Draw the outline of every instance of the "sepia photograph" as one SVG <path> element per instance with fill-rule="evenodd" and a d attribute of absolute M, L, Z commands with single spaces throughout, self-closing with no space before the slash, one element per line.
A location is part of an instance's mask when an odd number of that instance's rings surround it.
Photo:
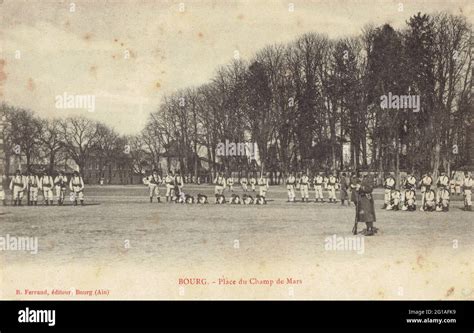
<path fill-rule="evenodd" d="M 54 1 L 0 0 L 0 300 L 316 300 L 421 300 L 474 301 L 474 262 L 472 191 L 474 183 L 473 34 L 473 1 L 375 0 L 256 0 L 176 0 Z M 35 314 L 21 313 L 18 322 L 34 321 Z M 430 320 L 456 321 L 446 313 Z"/>

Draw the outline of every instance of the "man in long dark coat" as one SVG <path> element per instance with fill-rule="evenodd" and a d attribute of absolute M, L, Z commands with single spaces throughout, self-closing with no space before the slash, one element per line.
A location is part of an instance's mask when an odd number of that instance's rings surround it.
<path fill-rule="evenodd" d="M 358 187 L 357 193 L 356 212 L 358 222 L 365 222 L 367 227 L 366 231 L 366 235 L 370 236 L 374 235 L 374 227 L 373 225 L 376 220 L 374 202 L 372 195 L 373 187 L 373 182 L 369 178 L 366 174 Z"/>

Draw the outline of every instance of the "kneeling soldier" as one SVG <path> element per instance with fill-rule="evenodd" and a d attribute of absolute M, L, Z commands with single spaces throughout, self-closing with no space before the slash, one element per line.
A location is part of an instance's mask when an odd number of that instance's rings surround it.
<path fill-rule="evenodd" d="M 84 190 L 84 183 L 82 178 L 77 171 L 75 171 L 73 176 L 70 181 L 70 189 L 72 193 L 71 199 L 74 201 L 74 206 L 78 205 L 77 204 L 77 198 L 79 198 L 81 206 L 82 205 L 84 205 L 84 196 L 83 192 Z"/>
<path fill-rule="evenodd" d="M 439 192 L 438 203 L 436 209 L 436 211 L 441 211 L 445 212 L 449 211 L 450 191 L 446 188 L 445 188 Z"/>
<path fill-rule="evenodd" d="M 434 190 L 432 189 L 431 189 L 426 192 L 425 191 L 425 195 L 424 206 L 420 208 L 420 210 L 425 211 L 434 211 L 436 208 L 436 195 Z"/>
<path fill-rule="evenodd" d="M 16 205 L 21 206 L 21 202 L 27 185 L 27 181 L 25 177 L 21 174 L 20 170 L 17 170 L 14 177 L 12 179 L 10 185 L 10 190 L 12 191 L 12 195 L 13 205 L 16 206 Z"/>
<path fill-rule="evenodd" d="M 400 196 L 400 191 L 395 189 L 391 191 L 390 197 L 390 201 L 386 208 L 386 210 L 393 210 L 397 211 L 399 210 Z"/>
<path fill-rule="evenodd" d="M 410 189 L 405 191 L 404 200 L 402 208 L 403 211 L 412 211 L 416 210 L 416 195 L 414 190 Z"/>
<path fill-rule="evenodd" d="M 215 186 L 215 190 L 214 192 L 217 199 L 217 195 L 222 195 L 226 184 L 225 178 L 223 177 L 222 172 L 219 172 L 214 181 Z"/>

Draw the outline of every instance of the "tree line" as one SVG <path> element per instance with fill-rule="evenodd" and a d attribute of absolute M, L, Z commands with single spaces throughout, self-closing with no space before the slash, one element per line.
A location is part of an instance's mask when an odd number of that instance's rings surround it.
<path fill-rule="evenodd" d="M 37 118 L 31 111 L 19 109 L 3 104 L 2 108 L 7 116 L 7 128 L 4 135 L 8 154 L 14 153 L 15 146 L 19 146 L 28 166 L 38 159 L 48 159 L 51 170 L 65 158 L 73 159 L 81 170 L 92 155 L 106 171 L 111 162 L 127 163 L 135 174 L 157 167 L 163 159 L 176 161 L 175 168 L 186 174 L 200 175 L 202 159 L 207 162 L 212 173 L 220 171 L 297 171 L 368 170 L 382 174 L 387 171 L 433 172 L 435 176 L 440 168 L 448 172 L 468 164 L 469 134 L 473 128 L 472 79 L 472 26 L 464 16 L 442 12 L 430 15 L 418 13 L 410 18 L 402 29 L 396 30 L 388 24 L 380 26 L 366 25 L 358 36 L 334 39 L 318 33 L 306 33 L 290 43 L 270 45 L 260 50 L 249 61 L 236 57 L 227 65 L 218 68 L 209 83 L 196 87 L 187 87 L 165 96 L 155 112 L 150 113 L 146 126 L 135 136 L 122 136 L 104 124 L 80 117 L 46 120 Z M 216 147 L 227 141 L 257 143 L 259 159 L 258 164 L 245 156 L 216 156 Z M 420 105 L 417 112 L 406 107 L 388 109 L 381 106 L 381 96 L 418 96 Z"/>

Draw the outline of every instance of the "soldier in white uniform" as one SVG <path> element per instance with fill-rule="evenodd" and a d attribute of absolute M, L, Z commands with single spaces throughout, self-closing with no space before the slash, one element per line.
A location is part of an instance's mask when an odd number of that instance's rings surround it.
<path fill-rule="evenodd" d="M 174 195 L 174 190 L 175 178 L 172 171 L 170 170 L 169 170 L 165 178 L 166 193 L 165 194 L 167 203 L 168 202 L 172 199 L 172 198 Z"/>
<path fill-rule="evenodd" d="M 464 208 L 467 212 L 472 210 L 472 188 L 474 184 L 474 180 L 469 172 L 465 172 L 465 175 L 462 187 L 464 194 Z"/>
<path fill-rule="evenodd" d="M 44 201 L 46 205 L 53 205 L 53 188 L 54 184 L 53 179 L 52 177 L 48 175 L 47 171 L 45 171 L 40 179 L 40 187 L 39 187 L 43 194 Z"/>
<path fill-rule="evenodd" d="M 227 179 L 226 183 L 229 191 L 234 192 L 233 188 L 234 182 L 232 175 L 231 177 L 230 175 Z"/>
<path fill-rule="evenodd" d="M 409 173 L 407 177 L 404 182 L 403 186 L 405 190 L 401 194 L 401 201 L 404 205 L 405 201 L 405 197 L 407 193 L 414 190 L 416 195 L 416 191 L 417 181 L 415 177 L 414 177 L 412 173 Z"/>
<path fill-rule="evenodd" d="M 447 190 L 449 196 L 449 178 L 450 177 L 446 176 L 445 172 L 441 172 L 440 176 L 438 177 L 437 184 L 437 191 L 436 195 L 437 199 L 437 202 L 441 202 L 441 195 L 446 196 L 446 195 L 443 190 Z"/>
<path fill-rule="evenodd" d="M 416 197 L 415 190 L 406 190 L 405 193 L 404 197 L 404 201 L 402 203 L 402 210 L 405 211 L 415 211 L 416 209 Z"/>
<path fill-rule="evenodd" d="M 262 199 L 263 199 L 263 203 L 266 204 L 266 194 L 269 188 L 268 178 L 266 176 L 262 171 L 261 175 L 258 180 L 259 190 L 259 194 Z"/>
<path fill-rule="evenodd" d="M 256 190 L 256 186 L 257 182 L 254 176 L 252 174 L 252 178 L 251 176 L 250 180 L 251 189 L 254 193 Z"/>
<path fill-rule="evenodd" d="M 0 185 L 0 201 L 2 201 L 2 205 L 5 206 L 6 204 L 6 194 L 5 192 L 8 187 L 8 178 L 6 175 L 2 175 L 2 177 Z"/>
<path fill-rule="evenodd" d="M 455 181 L 455 194 L 457 195 L 461 195 L 462 193 L 461 191 L 463 182 L 462 177 L 461 179 L 460 175 L 457 175 Z"/>
<path fill-rule="evenodd" d="M 391 173 L 385 178 L 384 183 L 385 194 L 384 197 L 384 204 L 383 208 L 385 209 L 389 205 L 390 205 L 391 200 L 391 196 L 392 192 L 395 188 L 395 180 Z"/>
<path fill-rule="evenodd" d="M 153 196 L 155 196 L 156 194 L 157 202 L 160 203 L 159 185 L 162 183 L 162 180 L 156 169 L 154 169 L 151 175 L 150 175 L 146 178 L 146 182 L 149 188 L 149 199 L 151 204 L 153 201 Z"/>
<path fill-rule="evenodd" d="M 336 187 L 338 180 L 335 174 L 333 172 L 333 174 L 329 176 L 328 180 L 327 187 L 329 193 L 329 197 L 328 201 L 334 203 L 336 203 Z"/>
<path fill-rule="evenodd" d="M 17 170 L 14 177 L 12 179 L 10 185 L 10 190 L 12 191 L 12 195 L 13 205 L 16 206 L 16 205 L 21 206 L 21 202 L 24 194 L 24 192 L 27 187 L 27 179 L 21 174 L 20 170 Z"/>
<path fill-rule="evenodd" d="M 431 176 L 428 172 L 427 174 L 424 174 L 420 182 L 420 186 L 422 197 L 420 211 L 423 211 L 425 207 L 425 199 L 427 192 L 431 190 L 431 188 L 433 181 Z"/>
<path fill-rule="evenodd" d="M 314 179 L 315 198 L 315 202 L 318 202 L 320 199 L 322 203 L 323 202 L 324 202 L 323 190 L 324 182 L 324 178 L 322 173 L 319 173 Z"/>
<path fill-rule="evenodd" d="M 309 195 L 308 191 L 309 183 L 309 178 L 304 172 L 299 180 L 299 183 L 300 191 L 302 199 L 302 202 L 309 202 Z"/>
<path fill-rule="evenodd" d="M 390 197 L 390 201 L 386 208 L 386 210 L 395 210 L 395 211 L 399 210 L 400 199 L 401 195 L 399 190 L 395 189 L 391 191 Z"/>
<path fill-rule="evenodd" d="M 65 196 L 67 188 L 68 180 L 66 175 L 64 175 L 62 171 L 59 171 L 57 176 L 55 177 L 54 182 L 56 193 L 56 198 L 59 206 L 64 204 Z"/>
<path fill-rule="evenodd" d="M 296 179 L 293 173 L 290 173 L 287 179 L 286 180 L 286 185 L 288 193 L 288 202 L 294 202 L 295 200 L 295 191 Z"/>
<path fill-rule="evenodd" d="M 224 178 L 222 172 L 219 172 L 214 180 L 215 188 L 215 194 L 218 195 L 222 195 L 225 187 L 226 187 L 226 183 L 225 176 Z"/>
<path fill-rule="evenodd" d="M 38 176 L 33 174 L 33 172 L 29 172 L 29 174 L 27 178 L 27 184 L 29 195 L 29 200 L 28 205 L 37 205 L 38 198 L 39 184 L 39 180 Z"/>
<path fill-rule="evenodd" d="M 240 179 L 240 183 L 244 192 L 247 192 L 248 190 L 248 181 L 246 177 L 245 176 Z"/>
<path fill-rule="evenodd" d="M 449 188 L 445 188 L 440 191 L 439 190 L 439 195 L 437 204 L 436 211 L 441 211 L 445 212 L 449 211 L 450 193 Z"/>
<path fill-rule="evenodd" d="M 425 194 L 424 206 L 420 208 L 420 210 L 425 211 L 434 211 L 436 208 L 436 194 L 434 190 L 432 189 L 430 189 L 426 191 Z"/>
<path fill-rule="evenodd" d="M 71 199 L 74 201 L 74 206 L 78 205 L 77 204 L 77 199 L 79 198 L 81 206 L 82 205 L 84 205 L 84 192 L 83 194 L 84 188 L 84 183 L 82 178 L 79 173 L 75 171 L 73 176 L 70 181 L 70 190 L 72 193 Z"/>

